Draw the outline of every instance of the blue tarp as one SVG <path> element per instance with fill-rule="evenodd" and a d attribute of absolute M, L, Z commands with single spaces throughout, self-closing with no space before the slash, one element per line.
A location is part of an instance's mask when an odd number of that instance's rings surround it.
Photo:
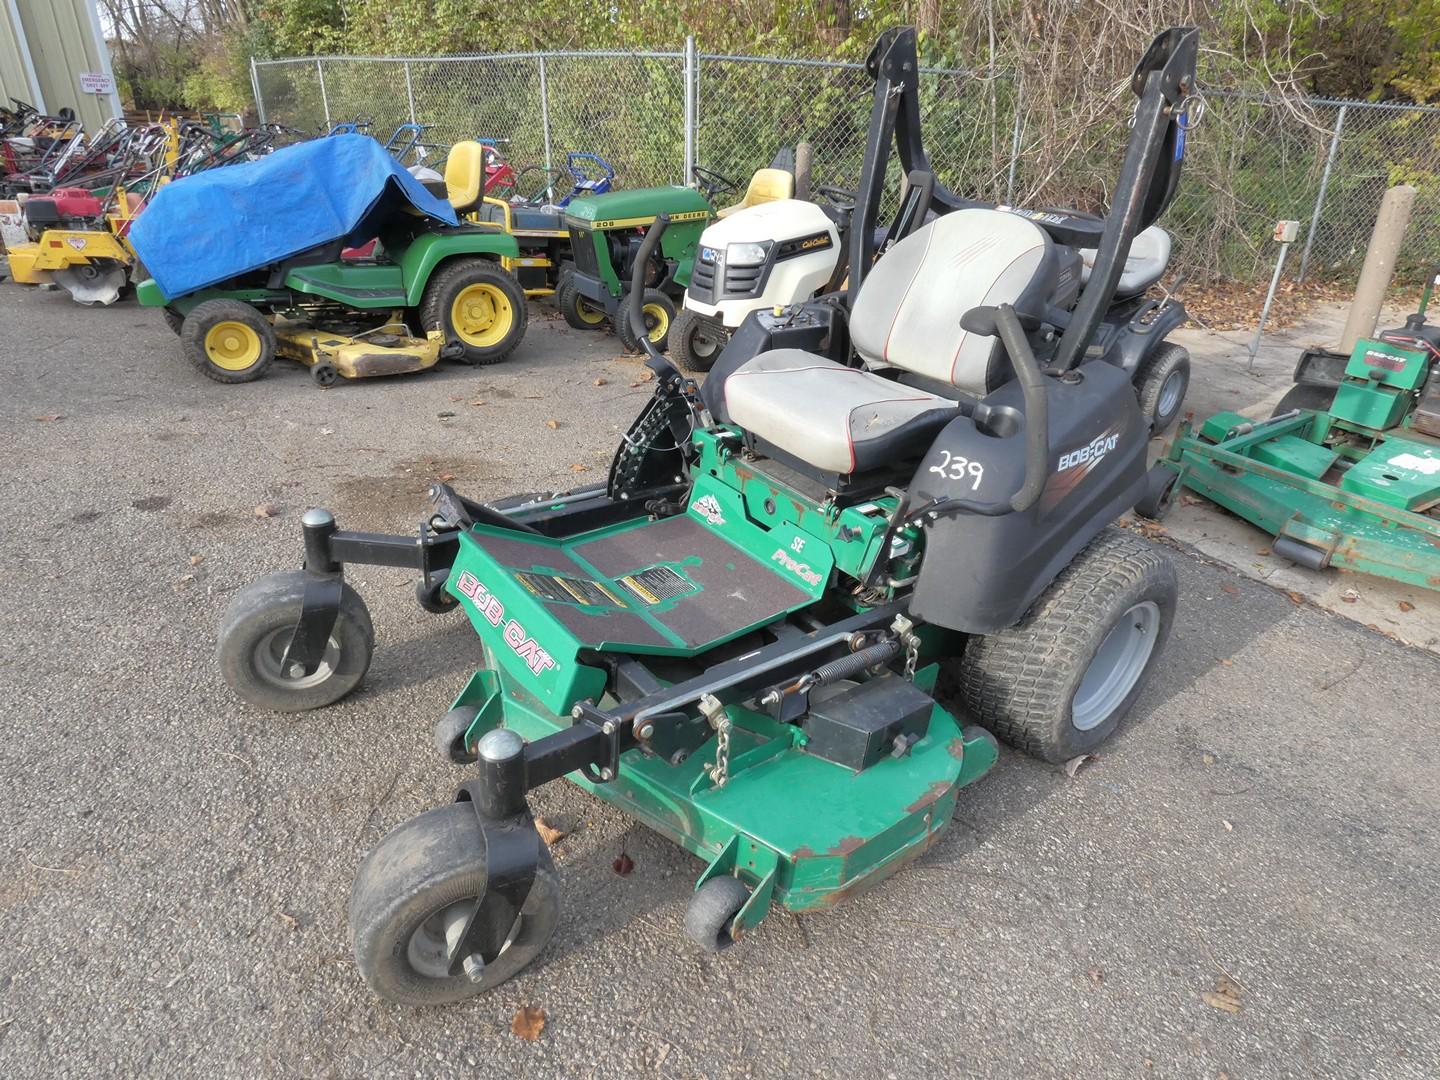
<path fill-rule="evenodd" d="M 316 139 L 284 148 L 255 161 L 196 174 L 164 186 L 134 222 L 129 237 L 144 265 L 167 299 L 173 299 L 339 238 L 353 245 L 371 240 L 384 222 L 410 205 L 445 224 L 458 223 L 451 205 L 432 195 L 372 137 L 356 134 Z"/>

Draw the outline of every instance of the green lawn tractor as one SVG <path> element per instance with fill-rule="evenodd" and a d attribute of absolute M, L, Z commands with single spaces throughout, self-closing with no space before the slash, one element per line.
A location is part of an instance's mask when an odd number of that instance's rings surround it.
<path fill-rule="evenodd" d="M 143 282 L 136 292 L 142 305 L 163 307 L 167 323 L 180 336 L 184 355 L 203 374 L 221 383 L 245 383 L 263 375 L 277 355 L 305 364 L 318 385 L 329 386 L 337 380 L 413 372 L 431 368 L 443 358 L 474 365 L 498 363 L 516 348 L 526 331 L 527 295 L 515 273 L 524 257 L 515 236 L 496 225 L 474 222 L 448 225 L 404 211 L 384 223 L 372 253 L 358 256 L 341 237 L 212 286 L 181 296 L 165 296 L 154 279 Z M 480 143 L 463 141 L 450 150 L 444 180 L 449 203 L 461 215 L 483 206 L 484 151 Z"/>
<path fill-rule="evenodd" d="M 662 353 L 667 348 L 670 327 L 683 303 L 701 234 L 712 220 L 747 206 L 794 197 L 794 172 L 772 167 L 757 170 L 740 202 L 717 212 L 712 201 L 727 192 L 738 190 L 738 185 L 718 173 L 698 167 L 693 171 L 701 189 L 673 186 L 617 191 L 574 201 L 565 209 L 575 267 L 562 275 L 555 301 L 568 324 L 577 329 L 599 329 L 610 323 L 627 351 L 640 352 L 640 346 L 625 315 L 626 291 L 645 232 L 662 213 L 670 222 L 660 249 L 653 253 L 643 275 L 643 307 L 646 335 Z"/>
<path fill-rule="evenodd" d="M 1253 421 L 1235 412 L 1216 413 L 1195 430 L 1185 424 L 1165 455 L 1169 476 L 1160 478 L 1140 509 L 1156 517 L 1166 512 L 1178 484 L 1189 488 L 1274 535 L 1273 552 L 1314 570 L 1334 566 L 1390 578 L 1431 589 L 1440 589 L 1440 353 L 1440 327 L 1426 322 L 1425 314 L 1437 277 L 1431 276 L 1418 310 L 1400 327 L 1358 342 L 1349 356 L 1315 348 L 1303 354 L 1296 370 L 1296 382 L 1267 421 Z"/>
<path fill-rule="evenodd" d="M 932 173 L 921 142 L 915 31 L 887 30 L 870 57 L 875 100 L 851 239 L 849 291 L 749 316 L 699 391 L 643 333 L 645 273 L 674 226 L 657 216 L 632 260 L 629 318 L 657 387 L 620 443 L 605 484 L 479 503 L 437 483 L 428 521 L 412 536 L 345 532 L 323 508 L 303 516 L 304 569 L 268 575 L 235 595 L 222 622 L 218 660 L 228 684 L 248 703 L 279 711 L 324 707 L 356 688 L 370 665 L 375 630 L 362 598 L 345 580 L 346 563 L 414 567 L 423 609 L 465 612 L 485 655 L 433 732 L 442 757 L 471 767 L 453 802 L 399 825 L 363 860 L 349 903 L 357 970 L 381 997 L 411 1005 L 460 1001 L 511 978 L 541 954 L 557 925 L 563 887 L 529 811 L 527 793 L 563 776 L 682 846 L 704 863 L 683 926 L 697 947 L 715 952 L 743 939 L 776 904 L 792 912 L 828 911 L 920 858 L 946 834 L 963 789 L 996 764 L 999 738 L 1054 763 L 1093 751 L 1115 730 L 1159 662 L 1178 600 L 1174 569 L 1156 545 L 1110 526 L 1146 493 L 1149 426 L 1124 369 L 1091 348 L 1118 287 L 1132 239 L 1171 202 L 1181 165 L 1185 106 L 1194 91 L 1197 32 L 1179 28 L 1158 36 L 1135 71 L 1136 112 L 1109 217 L 1031 216 L 965 202 L 935 183 L 935 211 L 873 265 L 873 230 L 894 145 L 906 174 Z M 1083 248 L 1097 249 L 1089 281 L 1075 301 L 1067 282 Z M 941 663 L 952 664 L 960 693 L 942 705 L 935 690 Z"/>

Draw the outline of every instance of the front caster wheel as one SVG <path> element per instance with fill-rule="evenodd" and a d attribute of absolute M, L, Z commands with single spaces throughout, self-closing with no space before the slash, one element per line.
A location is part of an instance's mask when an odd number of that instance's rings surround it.
<path fill-rule="evenodd" d="M 310 373 L 313 380 L 320 388 L 328 388 L 334 385 L 339 377 L 338 369 L 326 360 L 311 366 Z"/>
<path fill-rule="evenodd" d="M 287 571 L 266 576 L 237 593 L 228 606 L 219 634 L 218 657 L 223 677 L 239 697 L 257 707 L 282 712 L 302 711 L 331 705 L 351 692 L 363 679 L 373 654 L 374 632 L 369 613 L 361 597 L 347 584 L 343 585 L 339 610 L 319 667 L 308 676 L 296 666 L 286 667 L 281 660 L 302 611 L 306 571 Z"/>
<path fill-rule="evenodd" d="M 734 919 L 750 897 L 750 890 L 739 879 L 726 875 L 711 878 L 702 884 L 693 896 L 684 918 L 683 928 L 687 937 L 708 953 L 716 953 L 732 945 L 735 941 L 732 931 Z"/>
<path fill-rule="evenodd" d="M 464 738 L 479 712 L 474 706 L 459 706 L 452 709 L 437 721 L 432 733 L 433 744 L 440 753 L 454 763 L 461 765 L 470 764 L 479 760 L 476 751 L 465 743 Z"/>
<path fill-rule="evenodd" d="M 502 952 L 473 979 L 468 973 L 449 974 L 447 935 L 459 934 L 485 889 L 485 842 L 474 806 L 460 801 L 428 812 L 397 826 L 368 854 L 356 878 L 350 901 L 350 923 L 357 966 L 369 987 L 380 997 L 404 1005 L 438 1005 L 456 1002 L 488 991 L 519 973 L 543 951 L 559 922 L 560 884 L 548 852 L 542 848 L 532 887 Z"/>
<path fill-rule="evenodd" d="M 424 611 L 433 614 L 448 614 L 458 609 L 458 599 L 444 590 L 449 576 L 449 571 L 438 571 L 428 579 L 422 578 L 416 585 L 416 598 L 419 605 Z"/>

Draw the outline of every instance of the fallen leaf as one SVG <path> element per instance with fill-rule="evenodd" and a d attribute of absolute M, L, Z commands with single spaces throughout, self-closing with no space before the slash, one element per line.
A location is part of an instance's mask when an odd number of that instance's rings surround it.
<path fill-rule="evenodd" d="M 1222 819 L 1222 825 L 1227 832 L 1233 832 L 1234 828 L 1233 824 L 1229 820 Z"/>
<path fill-rule="evenodd" d="M 1400 600 L 1397 605 L 1401 612 L 1410 612 L 1416 609 L 1413 603 L 1404 600 Z"/>
<path fill-rule="evenodd" d="M 1216 662 L 1224 666 L 1233 666 L 1234 662 L 1232 658 L 1216 658 Z"/>
<path fill-rule="evenodd" d="M 1340 600 L 1345 603 L 1356 603 L 1360 598 L 1360 594 L 1355 589 L 1346 589 L 1341 595 Z"/>
<path fill-rule="evenodd" d="M 627 853 L 623 852 L 612 862 L 612 867 L 615 873 L 620 876 L 626 876 L 632 872 L 634 868 L 634 861 Z"/>
<path fill-rule="evenodd" d="M 38 422 L 50 422 L 57 421 L 64 418 L 64 414 L 47 414 L 34 417 L 34 420 Z"/>
<path fill-rule="evenodd" d="M 483 399 L 477 399 L 469 403 L 473 406 L 482 406 L 488 403 Z"/>
<path fill-rule="evenodd" d="M 1203 500 L 1197 496 L 1186 493 L 1181 495 L 1181 505 L 1199 505 Z"/>
<path fill-rule="evenodd" d="M 1208 753 L 1202 754 L 1202 761 L 1204 765 L 1209 766 L 1213 765 L 1215 761 L 1214 755 Z"/>
<path fill-rule="evenodd" d="M 443 483 L 448 483 L 454 480 L 456 476 L 452 473 L 446 472 L 441 472 L 437 474 L 436 479 Z"/>
<path fill-rule="evenodd" d="M 1239 1001 L 1210 991 L 1206 991 L 1201 994 L 1203 1002 L 1214 1008 L 1233 1014 L 1239 1013 L 1242 1007 Z"/>
<path fill-rule="evenodd" d="M 553 430 L 558 429 L 560 425 L 560 421 L 553 419 L 548 419 L 545 423 L 547 427 Z"/>
<path fill-rule="evenodd" d="M 578 463 L 576 463 L 571 465 L 572 472 L 577 473 L 588 471 L 588 466 Z"/>
<path fill-rule="evenodd" d="M 547 846 L 552 846 L 569 835 L 566 831 L 554 827 L 544 818 L 535 818 L 535 826 L 540 836 Z"/>
<path fill-rule="evenodd" d="M 319 430 L 319 435 L 326 436 L 333 435 L 335 431 L 331 428 L 323 427 Z"/>
<path fill-rule="evenodd" d="M 1081 754 L 1065 762 L 1063 767 L 1064 771 L 1069 778 L 1074 779 L 1079 769 L 1088 762 L 1097 759 L 1097 755 L 1089 754 Z"/>
<path fill-rule="evenodd" d="M 1303 605 L 1306 601 L 1305 597 L 1299 592 L 1292 590 L 1287 590 L 1286 594 L 1293 604 Z"/>
<path fill-rule="evenodd" d="M 196 554 L 192 554 L 189 558 L 190 565 L 195 566 L 200 565 L 203 561 L 204 556 Z"/>
<path fill-rule="evenodd" d="M 598 386 L 596 387 L 607 385 L 607 380 L 603 378 L 596 378 L 593 385 Z"/>
<path fill-rule="evenodd" d="M 280 513 L 280 509 L 275 503 L 263 503 L 256 506 L 253 511 L 253 515 L 258 518 L 268 518 L 276 516 Z"/>
<path fill-rule="evenodd" d="M 520 1008 L 514 1015 L 511 1026 L 513 1034 L 527 1041 L 537 1041 L 546 1024 L 546 1012 L 542 1009 L 528 1006 Z"/>
<path fill-rule="evenodd" d="M 1222 591 L 1230 595 L 1238 595 L 1240 590 L 1235 586 L 1224 582 L 1221 586 Z"/>
<path fill-rule="evenodd" d="M 1256 554 L 1263 557 L 1271 556 L 1272 552 L 1269 547 L 1264 547 L 1266 548 L 1257 549 Z"/>
<path fill-rule="evenodd" d="M 1104 980 L 1103 973 L 1097 968 L 1092 967 L 1087 972 L 1089 979 L 1096 988 L 1103 985 Z"/>

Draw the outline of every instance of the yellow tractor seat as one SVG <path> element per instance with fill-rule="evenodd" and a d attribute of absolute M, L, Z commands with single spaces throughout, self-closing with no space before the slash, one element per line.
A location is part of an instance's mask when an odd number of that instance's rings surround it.
<path fill-rule="evenodd" d="M 444 178 L 448 201 L 457 213 L 463 213 L 475 208 L 482 201 L 485 175 L 484 148 L 479 142 L 468 140 L 454 144 L 445 163 Z"/>
<path fill-rule="evenodd" d="M 765 203 L 794 198 L 795 180 L 793 174 L 786 170 L 774 168 L 762 168 L 755 172 L 742 199 L 739 203 L 718 210 L 718 217 L 724 218 L 740 210 Z"/>

